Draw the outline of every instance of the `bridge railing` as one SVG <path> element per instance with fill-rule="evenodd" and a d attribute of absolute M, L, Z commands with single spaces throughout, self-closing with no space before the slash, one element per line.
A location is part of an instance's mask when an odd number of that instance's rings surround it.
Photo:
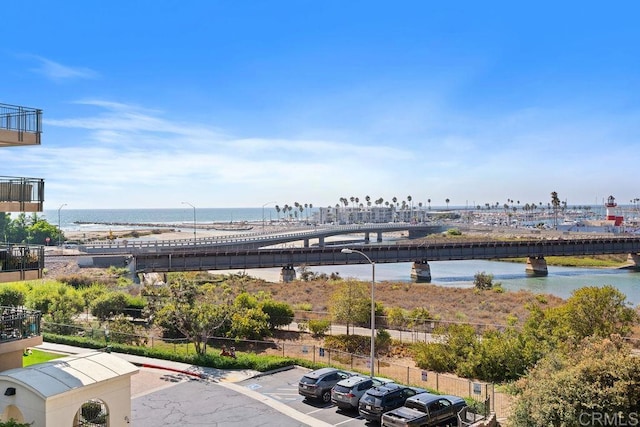
<path fill-rule="evenodd" d="M 186 249 L 193 248 L 202 248 L 214 245 L 239 245 L 259 242 L 265 245 L 282 243 L 283 240 L 292 241 L 323 237 L 327 235 L 347 234 L 359 232 L 393 231 L 417 229 L 424 229 L 426 225 L 401 224 L 396 223 L 392 224 L 373 224 L 353 225 L 334 227 L 316 227 L 310 230 L 275 233 L 247 233 L 222 236 L 215 236 L 193 239 L 153 240 L 131 240 L 123 239 L 111 241 L 85 243 L 79 246 L 80 251 L 87 252 L 127 252 L 146 251 L 155 252 L 180 248 Z"/>

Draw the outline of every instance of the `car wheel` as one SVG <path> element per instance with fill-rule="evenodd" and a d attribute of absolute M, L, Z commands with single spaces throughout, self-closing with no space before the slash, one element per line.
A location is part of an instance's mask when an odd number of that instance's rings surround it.
<path fill-rule="evenodd" d="M 325 403 L 329 403 L 331 400 L 331 392 L 332 391 L 328 390 L 324 392 L 323 391 L 322 397 L 322 401 Z"/>

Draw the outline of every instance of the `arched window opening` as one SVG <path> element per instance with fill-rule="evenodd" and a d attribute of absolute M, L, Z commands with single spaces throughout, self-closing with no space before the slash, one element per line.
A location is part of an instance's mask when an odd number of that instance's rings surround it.
<path fill-rule="evenodd" d="M 74 427 L 109 427 L 109 418 L 108 409 L 105 403 L 98 399 L 92 399 L 83 403 L 75 417 Z"/>

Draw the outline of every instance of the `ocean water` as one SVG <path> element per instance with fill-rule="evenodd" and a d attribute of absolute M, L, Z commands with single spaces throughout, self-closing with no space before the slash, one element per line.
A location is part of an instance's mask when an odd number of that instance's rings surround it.
<path fill-rule="evenodd" d="M 122 227 L 113 225 L 103 225 L 107 223 L 115 223 L 138 224 L 142 226 L 146 224 L 178 224 L 183 223 L 187 226 L 193 224 L 194 212 L 192 207 L 188 206 L 184 208 L 160 209 L 106 209 L 84 210 L 74 209 L 46 210 L 42 213 L 49 223 L 59 225 L 63 231 L 96 230 L 116 230 L 120 228 L 131 228 L 131 226 Z M 273 206 L 263 208 L 219 208 L 196 208 L 196 223 L 263 221 L 263 212 L 265 221 L 274 220 L 279 216 Z M 308 213 L 305 209 L 304 216 Z"/>

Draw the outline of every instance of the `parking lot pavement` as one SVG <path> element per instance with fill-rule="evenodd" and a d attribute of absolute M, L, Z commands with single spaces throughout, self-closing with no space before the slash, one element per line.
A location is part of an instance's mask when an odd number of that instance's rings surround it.
<path fill-rule="evenodd" d="M 136 393 L 132 400 L 132 417 L 131 424 L 140 427 L 177 426 L 190 426 L 245 427 L 249 426 L 282 427 L 316 426 L 320 424 L 308 423 L 299 417 L 294 418 L 246 393 L 235 391 L 232 384 L 197 378 L 183 374 L 150 372 L 144 379 L 149 387 Z"/>
<path fill-rule="evenodd" d="M 236 384 L 236 386 L 244 387 L 280 403 L 300 413 L 310 417 L 325 425 L 350 427 L 355 426 L 365 426 L 365 420 L 355 411 L 341 411 L 334 405 L 306 399 L 298 393 L 298 383 L 301 377 L 311 370 L 299 367 L 295 368 L 246 380 Z"/>

